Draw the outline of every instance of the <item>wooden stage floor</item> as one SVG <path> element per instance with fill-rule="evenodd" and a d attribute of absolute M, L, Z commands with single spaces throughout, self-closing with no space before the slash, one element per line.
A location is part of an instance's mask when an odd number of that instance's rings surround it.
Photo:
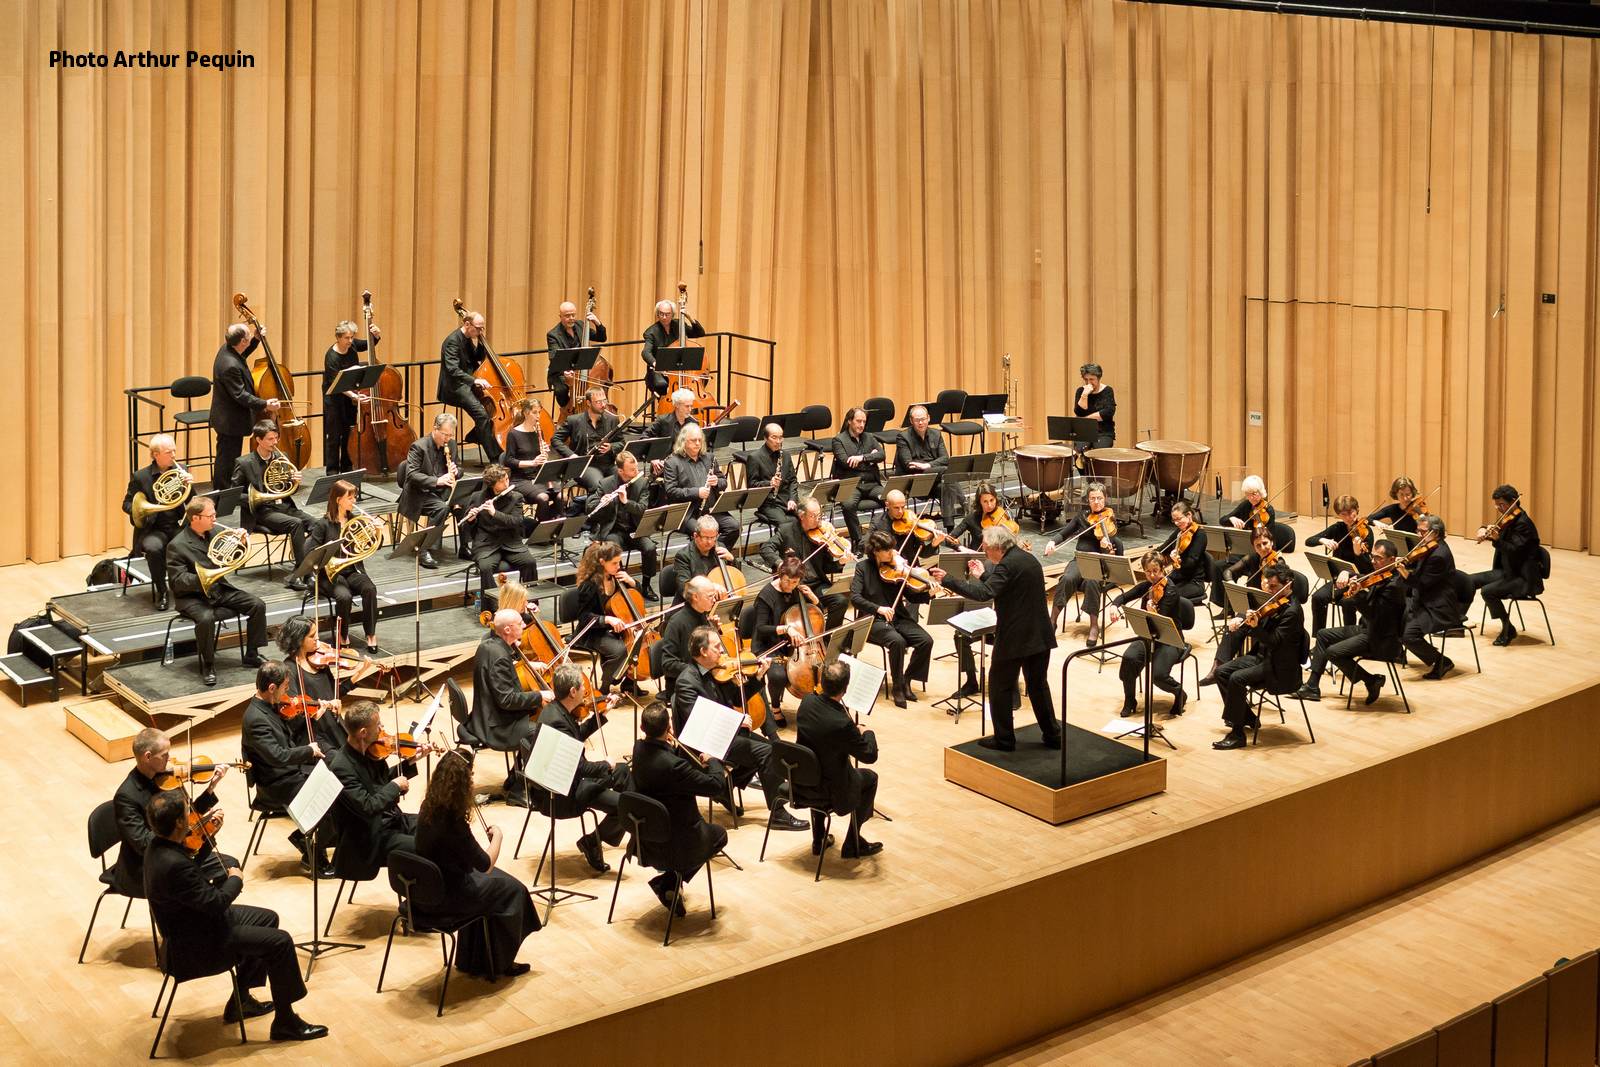
<path fill-rule="evenodd" d="M 209 980 L 182 988 L 163 1045 L 166 1054 L 215 1062 L 247 1055 L 260 1062 L 414 1063 L 452 1060 L 621 1013 L 752 970 L 815 952 L 844 950 L 865 937 L 1231 814 L 1427 746 L 1600 675 L 1592 647 L 1597 628 L 1584 612 L 1600 592 L 1600 559 L 1557 551 L 1548 602 L 1559 645 L 1550 648 L 1539 625 L 1508 650 L 1480 643 L 1485 673 L 1474 675 L 1466 649 L 1451 652 L 1461 669 L 1443 682 L 1405 681 L 1416 715 L 1385 699 L 1379 710 L 1343 710 L 1342 699 L 1311 706 L 1318 743 L 1306 744 L 1298 720 L 1262 731 L 1259 749 L 1217 753 L 1219 701 L 1213 688 L 1166 729 L 1173 742 L 1166 793 L 1056 828 L 943 781 L 944 746 L 977 735 L 975 714 L 956 725 L 931 703 L 956 687 L 954 660 L 938 660 L 924 701 L 901 711 L 885 701 L 871 718 L 881 745 L 879 807 L 896 821 L 872 823 L 868 836 L 886 843 L 883 854 L 863 862 L 830 859 L 821 884 L 812 884 L 808 834 L 775 834 L 765 863 L 757 863 L 764 811 L 757 791 L 747 791 L 750 815 L 730 837 L 728 851 L 745 869 L 716 866 L 718 917 L 708 919 L 703 878 L 689 885 L 689 917 L 675 925 L 673 946 L 659 946 L 665 915 L 631 865 L 612 926 L 604 922 L 612 879 L 588 874 L 567 824 L 558 833 L 560 881 L 603 899 L 558 907 L 547 929 L 529 939 L 520 958 L 534 970 L 514 983 L 453 982 L 445 1019 L 432 1017 L 440 966 L 436 941 L 417 937 L 397 943 L 383 995 L 372 992 L 394 903 L 384 884 L 364 884 L 354 905 L 342 905 L 332 935 L 368 946 L 319 961 L 302 1014 L 332 1027 L 331 1037 L 304 1047 L 267 1046 L 265 1020 L 252 1025 L 252 1048 L 240 1051 L 219 1019 L 227 983 Z M 63 731 L 60 703 L 7 708 L 11 742 L 0 748 L 0 767 L 12 785 L 0 892 L 10 909 L 4 932 L 5 1059 L 37 1062 L 130 1061 L 144 1057 L 155 1025 L 148 1015 L 157 988 L 143 903 L 135 903 L 127 931 L 115 929 L 120 906 L 107 903 L 82 967 L 74 959 L 98 886 L 82 833 L 88 811 L 111 793 L 130 764 L 108 765 Z M 272 828 L 261 856 L 250 862 L 242 902 L 274 908 L 298 940 L 309 933 L 310 889 L 280 828 Z M 5 610 L 20 617 L 60 590 L 79 586 L 90 560 L 0 571 Z M 1097 730 L 1121 705 L 1114 666 L 1074 677 L 1070 721 Z M 966 1046 L 934 1055 L 905 1033 L 890 1060 L 918 1063 L 998 1053 L 1027 1036 L 993 1031 L 974 1013 Z M 727 1013 L 812 1017 L 814 991 L 757 984 L 753 978 Z M 587 1048 L 592 1062 L 679 1062 L 691 1053 L 675 1039 L 652 1048 L 618 1047 L 601 1027 Z M 237 776 L 220 789 L 230 820 L 221 835 L 224 850 L 237 853 L 247 837 L 242 782 Z M 219 758 L 237 753 L 237 721 L 226 717 L 197 729 L 196 751 Z M 969 1011 L 960 946 L 949 961 L 948 1014 Z M 870 1015 L 892 1012 L 893 989 L 869 989 L 840 977 Z M 531 879 L 544 824 L 535 817 L 523 858 L 502 866 Z M 612 757 L 629 751 L 631 717 L 621 714 L 605 731 Z M 1487 566 L 1489 551 L 1456 539 L 1451 542 L 1464 570 Z M 496 805 L 485 812 L 515 840 L 524 812 Z M 480 782 L 493 786 L 504 774 L 498 755 L 480 759 Z M 715 1017 L 681 1022 L 687 1033 L 717 1031 Z M 1079 648 L 1085 628 L 1069 624 L 1061 649 Z M 762 1047 L 759 1058 L 776 1063 L 802 1058 Z M 1081 922 L 1133 922 L 1132 916 L 1088 915 Z M 840 1035 L 840 1058 L 849 1059 L 848 1034 Z M 938 652 L 950 650 L 947 634 L 938 633 Z M 1302 519 L 1301 536 L 1319 527 Z"/>

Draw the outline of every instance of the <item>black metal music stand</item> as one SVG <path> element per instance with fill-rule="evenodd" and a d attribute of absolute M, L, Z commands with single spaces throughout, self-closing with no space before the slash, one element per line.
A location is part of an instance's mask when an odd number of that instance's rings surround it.
<path fill-rule="evenodd" d="M 1187 651 L 1188 645 L 1174 622 L 1165 616 L 1129 606 L 1125 609 L 1124 615 L 1134 633 L 1145 641 L 1147 655 L 1144 670 L 1144 712 L 1142 724 L 1117 736 L 1116 741 L 1142 734 L 1147 741 L 1152 738 L 1168 745 L 1169 749 L 1177 748 L 1166 736 L 1163 727 L 1154 721 L 1152 709 L 1154 657 L 1155 644 L 1161 644 Z M 1180 659 L 1180 686 L 1182 676 Z"/>
<path fill-rule="evenodd" d="M 949 625 L 954 629 L 951 618 L 962 613 L 985 606 L 987 602 L 974 600 L 959 596 L 936 597 L 929 602 L 928 626 Z M 954 717 L 953 721 L 958 724 L 961 716 L 968 708 L 982 703 L 981 682 L 978 696 L 962 696 L 958 693 L 934 702 L 933 706 L 941 708 Z M 964 569 L 946 569 L 953 574 L 964 573 Z M 943 656 L 960 656 L 955 651 Z"/>
<path fill-rule="evenodd" d="M 980 711 L 980 738 L 987 735 L 987 672 L 987 638 L 995 633 L 997 621 L 978 623 L 960 622 L 952 618 L 948 622 L 954 630 L 967 638 L 970 644 L 976 648 L 978 657 L 979 685 L 978 704 Z M 955 720 L 959 723 L 959 711 Z"/>
<path fill-rule="evenodd" d="M 444 527 L 442 523 L 415 530 L 394 544 L 389 559 L 396 559 L 409 554 L 414 560 L 414 674 L 411 686 L 406 691 L 404 699 L 423 699 L 419 692 L 432 700 L 436 696 L 421 679 L 420 652 L 421 643 L 420 636 L 421 605 L 420 578 L 420 555 L 424 552 L 432 552 L 440 544 Z"/>
<path fill-rule="evenodd" d="M 307 508 L 326 502 L 334 486 L 341 480 L 351 483 L 356 489 L 358 498 L 364 479 L 366 468 L 361 468 L 352 471 L 335 474 L 327 474 L 319 478 L 313 485 L 305 502 Z"/>

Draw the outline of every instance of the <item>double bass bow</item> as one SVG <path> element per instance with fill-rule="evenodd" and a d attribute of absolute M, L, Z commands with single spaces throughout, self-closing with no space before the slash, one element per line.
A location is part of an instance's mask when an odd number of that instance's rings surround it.
<path fill-rule="evenodd" d="M 253 387 L 258 397 L 279 402 L 278 409 L 268 416 L 278 426 L 279 448 L 297 469 L 303 469 L 308 465 L 311 454 L 311 435 L 304 419 L 295 410 L 292 376 L 285 374 L 273 355 L 264 327 L 249 306 L 245 294 L 237 291 L 233 297 L 233 305 L 243 320 L 254 327 L 261 344 L 263 354 L 256 358 L 251 370 Z"/>

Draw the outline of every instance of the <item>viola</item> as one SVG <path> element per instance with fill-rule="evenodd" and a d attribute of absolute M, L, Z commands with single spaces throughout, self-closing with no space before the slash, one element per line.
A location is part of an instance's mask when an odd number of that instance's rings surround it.
<path fill-rule="evenodd" d="M 185 780 L 198 784 L 209 783 L 219 767 L 227 767 L 242 771 L 251 769 L 251 764 L 243 759 L 218 763 L 203 755 L 186 764 L 182 761 L 172 760 L 162 789 L 175 788 Z"/>
<path fill-rule="evenodd" d="M 843 563 L 853 556 L 847 539 L 829 522 L 822 520 L 816 528 L 806 531 L 808 537 L 812 542 L 825 548 L 835 561 Z"/>
<path fill-rule="evenodd" d="M 202 815 L 190 807 L 187 813 L 188 830 L 181 843 L 191 856 L 199 856 L 207 846 L 216 851 L 215 835 L 220 831 L 222 824 L 222 813 L 217 807 Z"/>
<path fill-rule="evenodd" d="M 1161 578 L 1152 583 L 1146 593 L 1145 600 L 1148 610 L 1154 610 L 1158 607 L 1165 595 L 1168 578 L 1165 573 Z"/>
<path fill-rule="evenodd" d="M 936 546 L 942 542 L 954 540 L 929 520 L 907 514 L 898 519 L 891 520 L 891 530 L 897 535 L 904 538 L 912 534 L 921 544 Z"/>
<path fill-rule="evenodd" d="M 306 657 L 309 665 L 318 670 L 336 667 L 342 672 L 353 674 L 360 671 L 367 662 L 352 646 L 336 647 L 319 641 L 315 649 Z"/>
<path fill-rule="evenodd" d="M 1523 514 L 1520 504 L 1520 497 L 1515 501 L 1490 524 L 1485 527 L 1482 533 L 1475 538 L 1475 543 L 1481 543 L 1486 540 L 1498 540 L 1499 536 L 1515 519 Z"/>
<path fill-rule="evenodd" d="M 417 431 L 408 424 L 404 408 L 404 381 L 400 373 L 391 366 L 384 365 L 382 372 L 366 398 L 357 404 L 355 422 L 348 434 L 348 451 L 357 468 L 387 474 L 399 464 L 417 438 Z M 373 326 L 372 296 L 369 289 L 362 292 L 363 313 L 370 337 Z M 374 346 L 369 349 L 372 365 L 378 365 Z"/>
<path fill-rule="evenodd" d="M 309 719 L 317 717 L 322 709 L 323 702 L 318 698 L 304 694 L 300 694 L 283 700 L 277 706 L 279 713 L 286 719 L 292 720 L 302 717 Z"/>
<path fill-rule="evenodd" d="M 263 355 L 257 358 L 252 369 L 253 388 L 258 396 L 264 399 L 278 399 L 280 403 L 277 413 L 269 416 L 277 425 L 280 439 L 278 447 L 296 468 L 303 470 L 310 460 L 311 450 L 310 431 L 303 418 L 296 413 L 291 376 L 285 375 L 273 355 L 263 326 L 248 306 L 246 295 L 235 292 L 232 303 L 243 320 L 254 326 L 260 339 Z"/>
<path fill-rule="evenodd" d="M 1110 542 L 1117 536 L 1117 527 L 1114 514 L 1108 506 L 1097 512 L 1088 512 L 1085 520 L 1103 547 L 1112 548 Z"/>
<path fill-rule="evenodd" d="M 907 589 L 918 593 L 929 591 L 933 588 L 933 581 L 924 568 L 909 567 L 903 559 L 897 557 L 893 560 L 878 564 L 878 570 L 881 578 L 887 583 L 904 583 Z"/>
<path fill-rule="evenodd" d="M 1270 617 L 1290 602 L 1293 587 L 1291 583 L 1285 583 L 1282 587 L 1260 606 L 1247 612 L 1244 617 L 1244 625 L 1254 627 L 1264 620 Z"/>

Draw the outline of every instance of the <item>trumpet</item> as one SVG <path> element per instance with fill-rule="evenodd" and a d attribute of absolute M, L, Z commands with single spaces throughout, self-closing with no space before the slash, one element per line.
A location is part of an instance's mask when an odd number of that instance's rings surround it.
<path fill-rule="evenodd" d="M 180 507 L 187 501 L 192 492 L 192 478 L 182 464 L 174 460 L 174 466 L 163 472 L 156 480 L 153 486 L 154 501 L 148 500 L 142 492 L 135 493 L 130 508 L 131 517 L 135 527 L 142 529 L 151 515 Z"/>
<path fill-rule="evenodd" d="M 345 569 L 361 562 L 375 553 L 382 544 L 383 528 L 381 521 L 356 505 L 352 514 L 341 526 L 340 553 L 326 563 L 325 570 L 330 582 Z"/>
<path fill-rule="evenodd" d="M 215 583 L 242 567 L 248 552 L 248 533 L 241 528 L 224 526 L 218 523 L 207 546 L 207 558 L 213 566 L 195 566 L 202 594 L 209 597 Z"/>
<path fill-rule="evenodd" d="M 293 494 L 298 484 L 300 472 L 288 458 L 276 447 L 263 473 L 264 491 L 251 486 L 248 493 L 248 502 L 252 512 L 261 504 L 283 499 Z"/>

